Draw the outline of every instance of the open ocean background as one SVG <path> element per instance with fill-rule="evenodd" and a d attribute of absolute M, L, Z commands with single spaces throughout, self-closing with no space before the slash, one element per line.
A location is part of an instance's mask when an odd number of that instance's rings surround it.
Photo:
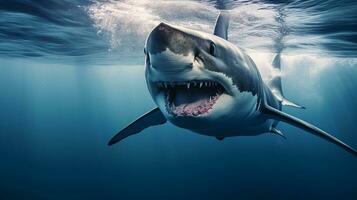
<path fill-rule="evenodd" d="M 275 53 L 282 52 L 283 86 L 286 97 L 305 106 L 306 110 L 284 108 L 286 112 L 292 114 L 316 125 L 356 148 L 357 144 L 357 2 L 353 0 L 286 0 L 221 1 L 207 0 L 192 1 L 168 0 L 0 0 L 0 200 L 28 199 L 45 200 L 82 199 L 318 199 L 357 199 L 357 159 L 340 148 L 301 130 L 282 123 L 278 126 L 287 135 L 287 140 L 275 135 L 267 134 L 255 137 L 233 137 L 220 141 L 166 124 L 148 129 L 112 147 L 107 147 L 107 142 L 115 133 L 137 117 L 155 106 L 146 87 L 144 76 L 144 63 L 143 46 L 147 35 L 161 20 L 190 28 L 211 32 L 220 9 L 230 10 L 232 17 L 229 32 L 230 41 L 246 49 L 258 66 L 265 79 L 275 75 L 270 66 Z"/>

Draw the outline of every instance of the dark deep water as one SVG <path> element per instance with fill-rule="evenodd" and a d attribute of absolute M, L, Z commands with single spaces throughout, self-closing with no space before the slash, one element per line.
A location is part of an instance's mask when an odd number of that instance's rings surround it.
<path fill-rule="evenodd" d="M 67 0 L 0 0 L 0 199 L 357 199 L 357 159 L 336 146 L 303 131 L 282 123 L 278 125 L 288 139 L 269 134 L 253 137 L 234 137 L 221 141 L 177 128 L 170 124 L 151 128 L 112 147 L 106 145 L 111 136 L 124 126 L 154 106 L 144 81 L 143 46 L 146 35 L 161 20 L 188 27 L 211 32 L 219 9 L 231 9 L 232 19 L 229 36 L 232 42 L 245 48 L 255 61 L 265 78 L 276 75 L 271 69 L 271 62 L 275 52 L 282 52 L 283 83 L 285 96 L 305 106 L 307 110 L 283 109 L 287 112 L 315 124 L 356 148 L 357 144 L 356 124 L 357 96 L 357 3 L 351 0 L 335 1 L 164 1 L 137 0 L 117 1 Z"/>

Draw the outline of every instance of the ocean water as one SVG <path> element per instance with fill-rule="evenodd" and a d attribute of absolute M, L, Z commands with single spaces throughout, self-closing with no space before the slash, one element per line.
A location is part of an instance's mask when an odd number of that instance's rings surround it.
<path fill-rule="evenodd" d="M 245 49 L 257 64 L 265 80 L 275 76 L 282 76 L 284 92 L 287 98 L 306 106 L 306 110 L 283 108 L 286 112 L 310 122 L 316 125 L 356 148 L 357 92 L 357 2 L 350 0 L 232 1 L 217 1 L 111 0 L 0 0 L 0 199 L 200 199 L 357 199 L 357 159 L 334 145 L 303 131 L 282 123 L 278 125 L 288 139 L 267 133 L 256 137 L 233 137 L 219 141 L 213 138 L 196 134 L 169 124 L 150 128 L 111 147 L 107 147 L 108 140 L 119 130 L 142 114 L 155 106 L 146 87 L 144 76 L 144 64 L 143 46 L 147 35 L 161 20 L 190 28 L 211 32 L 220 9 L 230 10 L 232 17 L 229 32 L 229 40 Z M 272 71 L 271 61 L 276 53 L 282 53 L 282 73 Z"/>

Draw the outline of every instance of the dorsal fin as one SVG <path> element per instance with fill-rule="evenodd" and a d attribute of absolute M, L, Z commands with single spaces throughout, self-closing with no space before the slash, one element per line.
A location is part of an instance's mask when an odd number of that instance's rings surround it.
<path fill-rule="evenodd" d="M 269 86 L 274 96 L 275 96 L 277 100 L 281 102 L 282 105 L 294 107 L 298 108 L 305 109 L 305 107 L 295 103 L 288 100 L 284 97 L 282 89 L 281 77 L 282 76 L 278 75 L 274 77 L 272 77 L 274 78 L 270 81 Z M 276 70 L 280 72 L 281 70 L 281 54 L 282 53 L 278 52 L 274 59 L 272 63 L 273 68 Z"/>
<path fill-rule="evenodd" d="M 216 21 L 216 22 L 214 30 L 214 35 L 215 35 L 224 39 L 228 40 L 228 35 L 229 17 L 229 13 L 226 11 L 221 11 Z"/>
<path fill-rule="evenodd" d="M 271 85 L 272 89 L 274 89 L 281 95 L 279 96 L 283 96 L 282 88 L 281 77 L 282 76 L 278 75 L 274 77 L 273 78 L 270 83 L 270 87 Z M 280 73 L 281 71 L 281 55 L 279 51 L 274 58 L 272 64 L 273 68 Z"/>

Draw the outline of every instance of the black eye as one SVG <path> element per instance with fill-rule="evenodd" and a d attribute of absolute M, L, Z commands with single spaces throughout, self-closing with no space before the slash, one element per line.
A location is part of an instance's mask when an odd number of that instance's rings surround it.
<path fill-rule="evenodd" d="M 210 44 L 209 53 L 213 56 L 217 55 L 216 54 L 216 46 L 212 41 Z"/>

